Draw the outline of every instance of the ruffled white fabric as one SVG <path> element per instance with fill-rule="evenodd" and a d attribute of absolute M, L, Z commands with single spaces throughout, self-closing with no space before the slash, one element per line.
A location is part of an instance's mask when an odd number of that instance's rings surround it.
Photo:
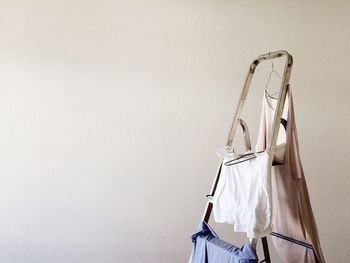
<path fill-rule="evenodd" d="M 269 155 L 265 152 L 255 154 L 257 158 L 249 160 L 230 166 L 222 165 L 220 177 L 215 194 L 213 198 L 213 206 L 214 218 L 216 222 L 222 223 L 226 222 L 234 225 L 234 230 L 238 232 L 246 232 L 248 238 L 256 238 L 264 236 L 271 232 L 270 222 L 271 224 L 270 185 L 270 169 L 268 169 Z M 217 154 L 224 159 L 224 163 L 231 160 L 234 155 L 232 149 L 223 147 L 219 150 Z"/>

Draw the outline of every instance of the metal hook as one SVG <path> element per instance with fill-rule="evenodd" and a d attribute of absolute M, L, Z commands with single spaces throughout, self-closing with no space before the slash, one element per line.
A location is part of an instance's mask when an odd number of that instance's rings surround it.
<path fill-rule="evenodd" d="M 271 72 L 273 72 L 277 73 L 274 68 L 274 61 L 273 63 L 274 59 L 272 57 L 271 60 Z M 269 53 L 269 58 L 271 55 L 270 56 L 271 52 L 269 52 Z"/>
<path fill-rule="evenodd" d="M 268 78 L 265 88 L 266 93 L 267 91 L 267 90 L 272 74 L 272 73 L 276 73 L 275 74 L 278 78 L 282 80 L 282 78 L 274 68 L 274 66 L 273 57 L 271 60 L 271 71 Z M 279 92 L 272 94 L 270 95 L 272 96 L 278 93 Z M 269 53 L 269 58 L 270 56 L 270 51 Z"/>

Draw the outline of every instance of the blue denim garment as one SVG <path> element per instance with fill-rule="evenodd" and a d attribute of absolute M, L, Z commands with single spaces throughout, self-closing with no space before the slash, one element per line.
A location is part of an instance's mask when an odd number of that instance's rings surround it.
<path fill-rule="evenodd" d="M 254 250 L 248 241 L 241 249 L 224 241 L 220 239 L 213 229 L 205 222 L 202 221 L 195 232 L 192 236 L 192 241 L 194 245 L 192 253 L 191 263 L 258 263 L 258 258 Z"/>

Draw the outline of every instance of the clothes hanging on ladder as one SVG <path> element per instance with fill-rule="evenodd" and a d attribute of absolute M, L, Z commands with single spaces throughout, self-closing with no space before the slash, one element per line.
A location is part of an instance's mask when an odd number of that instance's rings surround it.
<path fill-rule="evenodd" d="M 271 214 L 270 210 L 270 180 L 269 157 L 266 151 L 256 154 L 256 158 L 232 165 L 226 167 L 225 162 L 229 162 L 233 158 L 229 152 L 224 154 L 225 147 L 219 151 L 224 157 L 219 180 L 216 191 L 212 199 L 214 216 L 215 221 L 221 223 L 229 223 L 234 225 L 234 231 L 239 232 L 246 232 L 248 238 L 257 238 L 265 236 L 271 232 L 270 223 Z"/>
<path fill-rule="evenodd" d="M 250 146 L 249 133 L 240 117 L 243 109 L 254 73 L 257 67 L 261 62 L 281 57 L 286 57 L 279 98 L 277 103 L 266 100 L 266 93 L 263 101 L 270 104 L 271 110 L 264 104 L 261 119 L 260 132 L 257 145 L 257 152 L 263 151 L 267 150 L 269 157 L 269 164 L 271 180 L 271 226 L 272 230 L 271 234 L 277 251 L 284 260 L 289 263 L 314 262 L 325 262 L 322 254 L 316 225 L 311 206 L 305 180 L 302 166 L 299 155 L 299 151 L 294 116 L 294 110 L 292 100 L 292 95 L 289 89 L 289 83 L 293 62 L 293 58 L 287 51 L 281 50 L 280 51 L 272 52 L 258 56 L 250 65 L 249 69 L 231 127 L 226 146 L 231 147 L 236 133 L 238 124 L 242 126 L 246 144 Z M 208 222 L 213 208 L 212 200 L 220 180 L 222 164 L 219 165 L 207 202 L 204 214 L 202 218 L 203 222 Z M 271 263 L 266 237 L 261 237 L 265 259 L 261 262 Z M 281 128 L 280 138 L 276 145 L 278 135 L 277 130 L 281 122 L 283 126 L 287 126 L 286 136 L 281 144 L 283 131 Z M 288 123 L 282 115 L 283 106 L 288 92 L 288 98 L 289 106 L 283 108 L 288 109 L 287 114 Z M 251 154 L 245 155 L 244 160 L 231 160 L 236 164 L 250 159 Z M 252 244 L 255 244 L 256 239 L 252 239 Z M 277 165 L 271 168 L 270 164 Z M 213 262 L 221 262 L 219 259 Z"/>
<path fill-rule="evenodd" d="M 192 236 L 192 241 L 194 244 L 191 258 L 190 263 L 246 263 L 258 263 L 258 258 L 254 250 L 248 241 L 241 249 L 224 241 L 220 239 L 213 229 L 205 222 L 202 221 L 195 232 Z"/>
<path fill-rule="evenodd" d="M 310 202 L 309 196 L 299 152 L 297 132 L 295 121 L 292 93 L 289 87 L 287 93 L 287 97 L 284 109 L 284 116 L 287 116 L 287 128 L 286 132 L 281 127 L 277 143 L 275 159 L 279 165 L 272 166 L 271 171 L 271 190 L 272 212 L 271 225 L 273 231 L 288 237 L 311 244 L 314 250 L 300 246 L 280 238 L 272 237 L 273 243 L 277 252 L 284 261 L 289 263 L 312 262 L 325 262 L 321 248 L 316 224 Z M 277 101 L 265 92 L 263 99 L 259 133 L 256 147 L 256 151 L 265 150 L 269 143 Z"/>

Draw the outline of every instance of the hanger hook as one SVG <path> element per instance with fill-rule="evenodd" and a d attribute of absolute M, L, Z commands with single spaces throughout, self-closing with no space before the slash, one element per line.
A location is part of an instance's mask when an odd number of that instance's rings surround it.
<path fill-rule="evenodd" d="M 274 70 L 274 63 L 272 58 L 271 60 L 271 68 L 273 72 Z"/>
<path fill-rule="evenodd" d="M 271 53 L 270 50 L 268 54 L 269 54 L 269 58 L 271 58 L 271 66 L 272 70 L 270 71 L 274 71 L 274 67 L 273 58 L 272 59 L 271 57 Z"/>

